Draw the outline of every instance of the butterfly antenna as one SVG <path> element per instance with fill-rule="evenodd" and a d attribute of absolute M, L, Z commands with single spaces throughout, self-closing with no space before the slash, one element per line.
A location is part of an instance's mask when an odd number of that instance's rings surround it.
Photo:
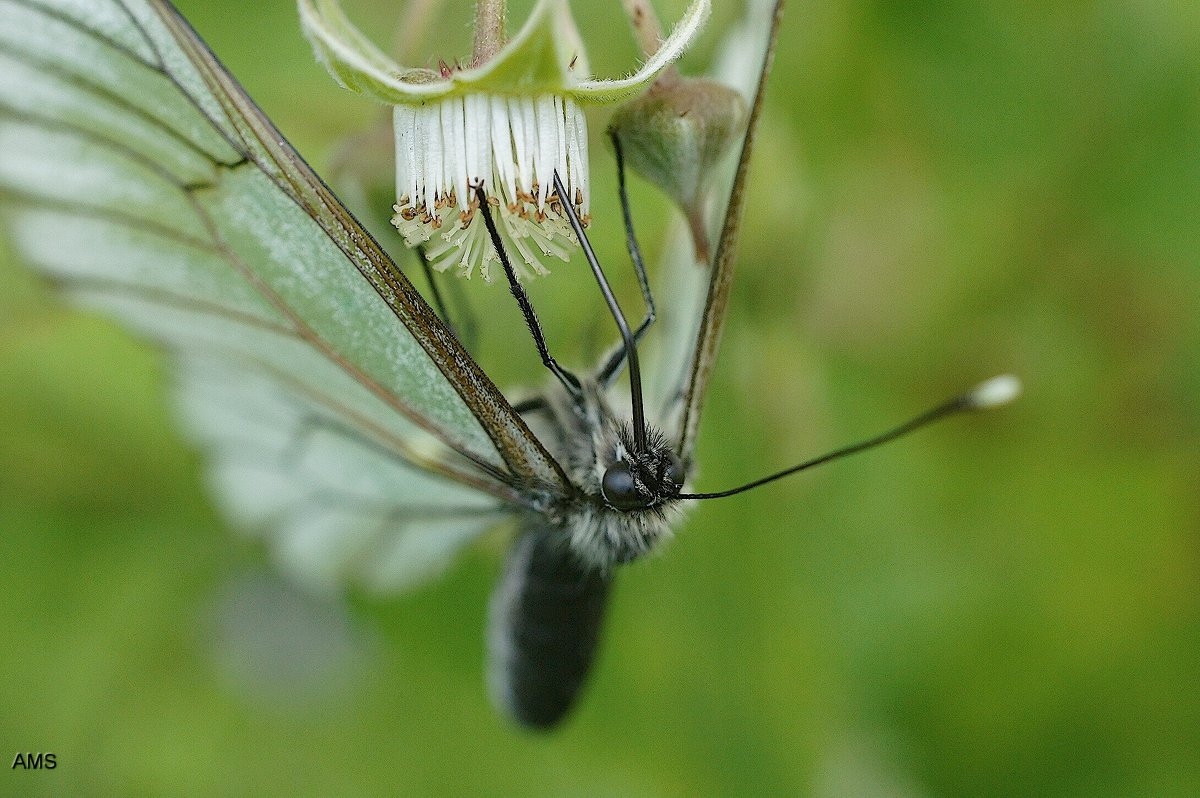
<path fill-rule="evenodd" d="M 518 303 L 543 363 L 555 376 L 573 398 L 578 401 L 582 398 L 582 389 L 578 378 L 562 367 L 558 363 L 549 352 L 543 331 L 526 292 L 518 281 L 490 211 L 489 201 L 485 193 L 482 181 L 475 186 L 481 212 L 492 243 L 509 283 L 511 293 Z"/>
<path fill-rule="evenodd" d="M 561 205 L 578 239 L 621 336 L 629 371 L 635 444 L 638 452 L 646 453 L 646 430 L 639 363 L 634 336 L 590 244 L 559 175 L 556 170 L 553 177 L 555 189 Z"/>
<path fill-rule="evenodd" d="M 721 498 L 737 494 L 804 470 L 887 443 L 934 422 L 964 412 L 990 409 L 1009 403 L 1019 395 L 1021 390 L 1020 380 L 1012 375 L 1001 375 L 985 381 L 969 391 L 937 406 L 886 432 L 865 440 L 833 451 L 813 459 L 732 489 L 709 493 L 678 494 L 678 499 L 706 499 Z"/>

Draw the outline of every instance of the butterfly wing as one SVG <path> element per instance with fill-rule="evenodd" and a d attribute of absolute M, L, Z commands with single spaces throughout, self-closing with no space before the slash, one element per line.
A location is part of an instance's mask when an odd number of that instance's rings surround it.
<path fill-rule="evenodd" d="M 752 91 L 748 121 L 710 271 L 705 275 L 688 261 L 689 246 L 674 247 L 667 266 L 669 284 L 683 311 L 665 315 L 659 363 L 688 363 L 684 373 L 656 386 L 653 395 L 665 406 L 663 427 L 677 431 L 677 452 L 685 463 L 690 462 L 710 375 L 716 360 L 733 274 L 745 198 L 745 186 L 782 13 L 783 1 L 755 2 L 742 31 L 730 37 L 734 52 L 719 76 L 738 89 Z M 759 32 L 765 19 L 769 31 L 764 38 Z M 756 53 L 761 53 L 761 60 L 749 60 Z M 694 313 L 700 308 L 698 322 Z"/>
<path fill-rule="evenodd" d="M 531 491 L 562 492 L 570 487 L 559 466 L 392 262 L 265 117 L 170 4 L 161 0 L 0 0 L 0 216 L 20 258 L 47 274 L 77 300 L 110 313 L 177 354 L 189 426 L 214 452 L 218 481 L 236 486 L 232 503 L 245 518 L 267 521 L 312 557 L 335 539 L 384 539 L 379 533 L 436 510 L 451 528 L 391 541 L 419 561 L 421 551 L 433 559 L 492 520 L 485 509 L 524 502 Z M 377 564 L 386 559 L 365 544 L 345 549 Z M 342 496 L 319 510 L 321 496 Z"/>

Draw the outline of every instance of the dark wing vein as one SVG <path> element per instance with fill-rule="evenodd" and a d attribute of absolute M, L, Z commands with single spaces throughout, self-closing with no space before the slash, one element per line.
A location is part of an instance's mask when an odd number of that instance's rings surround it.
<path fill-rule="evenodd" d="M 41 208 L 77 218 L 91 218 L 114 226 L 151 234 L 191 249 L 216 253 L 217 249 L 212 241 L 199 238 L 162 223 L 123 210 L 72 202 L 63 199 L 41 196 L 22 190 L 5 187 L 1 196 L 27 207 Z"/>
<path fill-rule="evenodd" d="M 92 80 L 85 76 L 70 72 L 49 60 L 24 52 L 19 53 L 9 52 L 10 56 L 45 74 L 53 75 L 61 80 L 93 95 L 143 121 L 202 157 L 222 166 L 234 166 L 236 162 L 225 162 L 218 155 L 206 150 L 199 144 L 156 115 L 103 85 Z M 160 68 L 142 61 L 135 62 L 159 75 L 165 75 Z M 123 53 L 129 51 L 121 49 L 117 51 Z M 110 41 L 105 38 L 106 45 Z"/>
<path fill-rule="evenodd" d="M 69 197 L 37 196 L 12 185 L 2 185 L 5 197 L 22 205 L 92 219 L 169 240 L 219 257 L 269 305 L 271 320 L 241 309 L 154 285 L 140 285 L 83 274 L 52 275 L 62 283 L 84 292 L 117 294 L 221 319 L 302 340 L 397 413 L 432 434 L 483 472 L 476 478 L 452 467 L 432 469 L 510 499 L 524 486 L 559 493 L 572 489 L 562 470 L 394 264 L 276 130 L 168 2 L 149 0 L 152 17 L 126 0 L 116 0 L 127 22 L 112 36 L 37 0 L 4 0 L 9 4 L 40 14 L 109 49 L 130 65 L 169 82 L 178 98 L 200 118 L 177 129 L 141 96 L 129 100 L 110 85 L 68 68 L 77 65 L 68 54 L 45 57 L 0 42 L 0 53 L 87 96 L 100 114 L 149 127 L 217 170 L 210 174 L 193 173 L 179 154 L 169 164 L 114 136 L 63 119 L 40 116 L 23 108 L 5 107 L 3 113 L 26 124 L 91 143 L 143 169 L 178 191 L 197 219 L 170 218 L 170 223 L 149 216 L 149 206 L 121 205 L 119 190 L 95 203 L 70 204 Z M 355 363 L 310 324 L 311 312 L 301 314 L 241 253 L 228 239 L 229 219 L 216 217 L 226 180 L 251 164 L 319 227 L 390 309 L 474 416 L 508 470 L 501 471 L 457 435 Z M 193 75 L 173 72 L 180 59 L 166 57 L 165 49 L 177 46 L 203 83 L 204 97 Z M 198 120 L 230 150 L 227 156 L 195 131 Z M 356 422 L 393 446 L 396 437 L 358 418 Z M 150 29 L 161 22 L 170 38 Z M 430 469 L 429 457 L 418 463 Z"/>
<path fill-rule="evenodd" d="M 228 72 L 224 70 L 183 18 L 167 3 L 156 0 L 153 4 L 167 28 L 201 74 L 209 90 L 231 120 L 242 149 L 277 186 L 312 217 L 396 315 L 478 419 L 513 475 L 522 483 L 562 492 L 571 490 L 569 478 L 496 388 L 381 248 L 288 143 Z M 399 398 L 393 397 L 391 402 L 403 404 Z"/>
<path fill-rule="evenodd" d="M 513 504 L 522 504 L 523 496 L 505 483 L 503 474 L 488 463 L 470 459 L 471 468 L 462 468 L 443 458 L 431 458 L 414 449 L 404 438 L 376 423 L 373 419 L 307 382 L 296 379 L 286 371 L 275 366 L 268 357 L 253 357 L 242 351 L 210 343 L 205 351 L 270 378 L 292 394 L 303 397 L 315 406 L 329 411 L 335 418 L 321 416 L 321 423 L 327 427 L 336 426 L 341 434 L 371 448 L 401 464 L 434 472 Z M 52 276 L 51 280 L 67 291 L 83 296 L 109 295 L 137 299 L 165 308 L 173 308 L 223 319 L 231 324 L 253 328 L 258 332 L 296 341 L 306 341 L 296 330 L 247 313 L 159 288 L 105 278 L 66 276 Z M 342 419 L 344 423 L 337 423 L 333 418 Z M 481 478 L 481 470 L 488 478 Z"/>

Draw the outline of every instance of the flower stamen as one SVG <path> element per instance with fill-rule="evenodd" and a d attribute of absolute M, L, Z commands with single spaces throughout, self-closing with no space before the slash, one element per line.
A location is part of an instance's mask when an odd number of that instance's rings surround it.
<path fill-rule="evenodd" d="M 451 269 L 468 278 L 478 269 L 486 281 L 491 279 L 490 265 L 498 260 L 489 238 L 477 232 L 478 198 L 470 186 L 483 184 L 489 201 L 497 210 L 497 227 L 504 244 L 518 254 L 513 266 L 520 277 L 549 273 L 540 258 L 553 257 L 568 260 L 576 240 L 559 197 L 550 189 L 556 169 L 571 188 L 578 216 L 588 218 L 586 143 L 586 119 L 574 100 L 554 96 L 510 97 L 474 94 L 455 96 L 422 106 L 397 106 L 395 112 L 398 147 L 397 168 L 398 201 L 393 222 L 410 246 L 433 241 L 436 230 L 445 245 L 434 242 L 425 251 L 435 270 Z"/>

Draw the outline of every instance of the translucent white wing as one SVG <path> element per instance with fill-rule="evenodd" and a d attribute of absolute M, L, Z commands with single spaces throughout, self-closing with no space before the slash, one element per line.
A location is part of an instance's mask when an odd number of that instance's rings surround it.
<path fill-rule="evenodd" d="M 355 560 L 398 573 L 425 553 L 441 553 L 482 526 L 479 492 L 488 507 L 526 503 L 531 492 L 570 490 L 561 469 L 385 254 L 305 164 L 165 0 L 0 0 L 0 216 L 18 254 L 81 301 L 111 313 L 179 354 L 191 428 L 213 450 L 222 482 L 240 513 L 278 529 L 288 557 L 317 559 L 333 540 L 362 542 L 339 553 L 338 568 Z M 436 537 L 392 534 L 432 503 L 458 513 Z M 320 495 L 340 493 L 348 500 L 318 508 Z M 394 547 L 389 555 L 378 548 L 386 538 Z"/>
<path fill-rule="evenodd" d="M 182 365 L 179 389 L 184 426 L 208 446 L 215 491 L 230 516 L 243 528 L 265 533 L 277 560 L 288 571 L 319 588 L 333 588 L 351 581 L 381 590 L 403 589 L 437 575 L 457 550 L 504 517 L 493 496 L 409 465 L 354 428 L 337 426 L 341 420 L 301 393 L 281 390 L 277 380 L 210 357 L 192 355 Z"/>
<path fill-rule="evenodd" d="M 745 184 L 782 9 L 781 0 L 752 0 L 744 22 L 728 36 L 715 77 L 744 94 L 751 110 L 746 133 L 734 173 L 711 269 L 706 271 L 695 263 L 690 238 L 682 224 L 678 225 L 663 266 L 663 279 L 660 284 L 668 287 L 670 302 L 663 302 L 662 318 L 653 336 L 655 352 L 647 359 L 661 365 L 647 369 L 655 376 L 648 389 L 650 409 L 658 414 L 659 424 L 679 441 L 677 451 L 685 461 L 690 460 L 710 374 L 715 362 L 735 263 L 737 239 L 741 220 Z"/>

